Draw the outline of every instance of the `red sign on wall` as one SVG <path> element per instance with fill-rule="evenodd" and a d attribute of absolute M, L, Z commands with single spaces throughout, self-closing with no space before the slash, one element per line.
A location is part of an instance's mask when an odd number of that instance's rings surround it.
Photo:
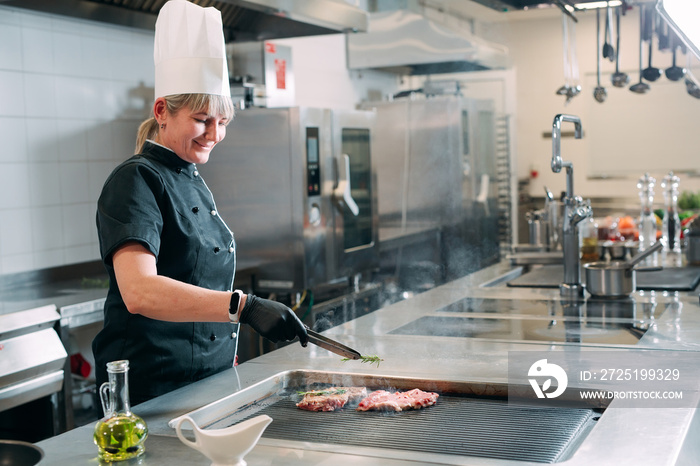
<path fill-rule="evenodd" d="M 286 89 L 286 60 L 280 59 L 276 59 L 274 60 L 276 76 L 277 89 Z"/>
<path fill-rule="evenodd" d="M 268 53 L 276 53 L 276 48 L 274 43 L 266 42 L 265 45 L 265 51 Z"/>

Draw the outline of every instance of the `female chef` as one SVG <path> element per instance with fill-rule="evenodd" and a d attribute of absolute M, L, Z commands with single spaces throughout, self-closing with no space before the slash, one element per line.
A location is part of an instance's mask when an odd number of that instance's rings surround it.
<path fill-rule="evenodd" d="M 155 99 L 152 117 L 141 124 L 137 138 L 137 154 L 119 165 L 106 180 L 98 202 L 97 225 L 102 259 L 108 271 L 110 284 L 104 308 L 104 326 L 93 342 L 98 387 L 107 380 L 106 362 L 124 359 L 130 360 L 129 390 L 132 403 L 136 404 L 232 367 L 236 351 L 239 322 L 247 324 L 263 336 L 274 342 L 299 338 L 303 346 L 308 342 L 305 327 L 292 310 L 282 304 L 233 290 L 236 250 L 233 233 L 219 215 L 212 195 L 197 169 L 197 164 L 206 163 L 213 148 L 223 139 L 234 112 L 231 99 L 220 11 L 213 8 L 203 8 L 184 0 L 171 0 L 160 10 L 155 29 Z"/>

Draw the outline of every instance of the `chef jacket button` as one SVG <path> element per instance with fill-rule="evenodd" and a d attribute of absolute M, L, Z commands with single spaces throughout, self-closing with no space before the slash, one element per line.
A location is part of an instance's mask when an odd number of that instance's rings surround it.
<path fill-rule="evenodd" d="M 237 338 L 237 333 L 235 332 L 234 331 L 231 335 L 232 340 L 233 339 Z"/>
<path fill-rule="evenodd" d="M 216 339 L 216 335 L 212 334 L 210 337 L 211 342 L 212 341 L 215 341 Z"/>
<path fill-rule="evenodd" d="M 198 213 L 199 209 L 200 208 L 196 206 L 192 208 L 192 212 L 194 213 Z"/>
<path fill-rule="evenodd" d="M 215 253 L 217 253 L 221 250 L 220 249 L 219 247 L 215 247 L 214 250 Z"/>
<path fill-rule="evenodd" d="M 216 216 L 217 215 L 217 211 L 215 210 L 211 210 L 211 212 L 210 212 L 212 216 Z"/>
<path fill-rule="evenodd" d="M 234 252 L 234 248 L 233 247 L 229 247 L 228 251 L 229 253 L 233 253 Z"/>
<path fill-rule="evenodd" d="M 199 173 L 196 169 L 193 173 L 193 174 L 196 178 L 199 174 Z"/>

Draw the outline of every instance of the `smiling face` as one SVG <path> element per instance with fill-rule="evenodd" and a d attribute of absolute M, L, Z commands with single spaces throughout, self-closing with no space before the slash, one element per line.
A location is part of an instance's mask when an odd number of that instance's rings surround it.
<path fill-rule="evenodd" d="M 156 142 L 174 151 L 178 157 L 190 163 L 201 164 L 208 162 L 210 153 L 214 146 L 224 138 L 226 133 L 226 127 L 230 120 L 226 115 L 221 114 L 211 115 L 205 110 L 193 110 L 186 106 L 170 114 L 166 109 L 166 104 L 164 98 L 158 98 L 154 105 L 154 114 L 160 126 Z"/>

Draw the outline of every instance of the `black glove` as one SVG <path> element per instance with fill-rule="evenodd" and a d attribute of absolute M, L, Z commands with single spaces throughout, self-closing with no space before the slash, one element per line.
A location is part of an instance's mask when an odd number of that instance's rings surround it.
<path fill-rule="evenodd" d="M 293 340 L 297 335 L 301 343 L 305 348 L 308 342 L 308 337 L 305 326 L 293 311 L 283 304 L 248 294 L 246 303 L 241 312 L 240 322 L 250 325 L 256 332 L 273 342 Z"/>

